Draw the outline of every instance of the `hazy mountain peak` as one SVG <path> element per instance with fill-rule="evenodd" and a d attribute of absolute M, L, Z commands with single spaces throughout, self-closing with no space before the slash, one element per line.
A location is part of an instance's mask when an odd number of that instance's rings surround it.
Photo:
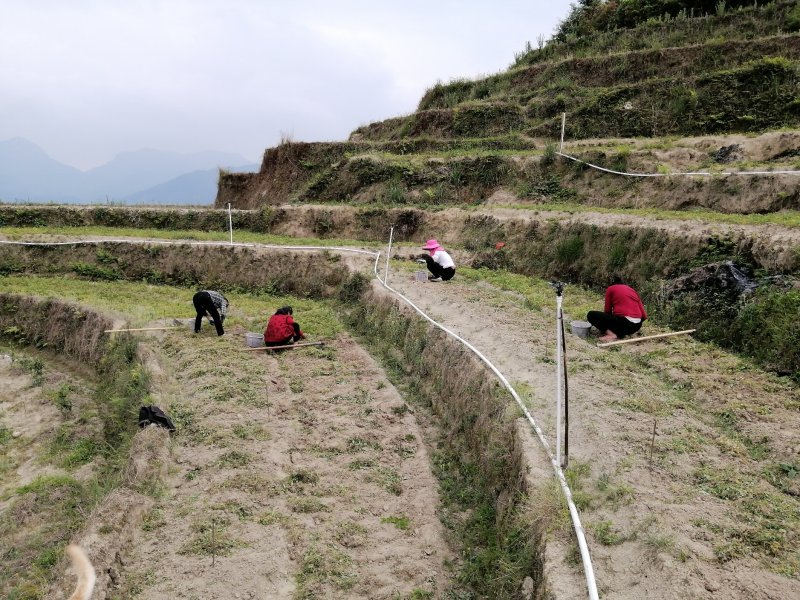
<path fill-rule="evenodd" d="M 252 162 L 237 153 L 207 150 L 189 153 L 182 153 L 146 148 L 122 152 L 108 163 L 84 172 L 50 158 L 42 148 L 25 138 L 16 137 L 0 142 L 0 200 L 7 201 L 19 200 L 87 203 L 120 199 L 135 196 L 140 192 L 171 182 L 167 189 L 181 198 L 194 197 L 199 203 L 212 202 L 216 191 L 215 179 L 207 200 L 202 187 L 195 182 L 188 184 L 193 178 L 182 176 L 203 171 L 202 181 L 210 181 L 208 171 L 216 172 L 218 168 L 239 168 Z M 179 190 L 183 180 L 191 187 L 191 193 Z"/>

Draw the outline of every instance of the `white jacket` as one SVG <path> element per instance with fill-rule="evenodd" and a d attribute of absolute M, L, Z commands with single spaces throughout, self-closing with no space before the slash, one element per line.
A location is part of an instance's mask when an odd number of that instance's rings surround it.
<path fill-rule="evenodd" d="M 454 262 L 450 255 L 444 250 L 437 250 L 432 256 L 433 260 L 443 268 L 454 268 L 455 266 Z"/>

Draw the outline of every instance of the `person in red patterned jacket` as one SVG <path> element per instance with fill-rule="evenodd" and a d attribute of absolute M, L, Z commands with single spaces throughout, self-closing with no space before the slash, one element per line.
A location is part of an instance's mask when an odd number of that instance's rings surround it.
<path fill-rule="evenodd" d="M 588 311 L 587 320 L 599 330 L 602 334 L 598 341 L 605 342 L 620 339 L 637 332 L 641 328 L 643 321 L 647 319 L 647 314 L 639 296 L 634 289 L 621 283 L 621 278 L 614 277 L 613 284 L 606 289 L 604 311 Z"/>
<path fill-rule="evenodd" d="M 267 347 L 290 345 L 299 340 L 305 337 L 300 328 L 299 324 L 294 321 L 292 315 L 293 311 L 291 306 L 285 306 L 278 309 L 275 314 L 270 317 L 267 327 L 264 333 L 264 342 Z"/>

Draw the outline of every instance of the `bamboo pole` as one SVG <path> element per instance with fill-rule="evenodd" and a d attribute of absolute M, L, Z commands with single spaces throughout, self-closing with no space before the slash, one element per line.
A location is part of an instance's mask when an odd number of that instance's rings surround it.
<path fill-rule="evenodd" d="M 104 333 L 124 332 L 139 331 L 148 331 L 161 330 L 174 329 L 179 327 L 177 326 L 164 326 L 160 327 L 136 328 L 118 329 L 104 330 Z"/>
<path fill-rule="evenodd" d="M 325 346 L 324 340 L 319 342 L 311 342 L 269 347 L 266 346 L 254 348 L 244 348 L 248 351 L 265 350 L 269 350 L 286 349 L 302 347 L 311 346 Z"/>
<path fill-rule="evenodd" d="M 597 344 L 597 347 L 603 348 L 618 345 L 638 342 L 660 338 L 670 337 L 680 335 L 692 333 L 696 331 L 696 329 L 690 329 L 681 331 L 634 338 L 620 340 L 604 343 Z"/>

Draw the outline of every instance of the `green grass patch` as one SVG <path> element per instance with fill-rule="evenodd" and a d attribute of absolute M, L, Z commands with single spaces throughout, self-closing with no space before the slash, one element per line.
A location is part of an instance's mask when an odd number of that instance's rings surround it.
<path fill-rule="evenodd" d="M 228 531 L 231 522 L 226 518 L 210 519 L 206 518 L 195 522 L 191 526 L 192 537 L 179 549 L 178 553 L 183 555 L 220 556 L 228 556 L 237 548 L 246 546 L 245 542 L 235 539 Z"/>
<path fill-rule="evenodd" d="M 0 276 L 0 286 L 4 291 L 47 298 L 57 298 L 86 305 L 101 312 L 111 312 L 128 316 L 131 327 L 140 327 L 159 319 L 194 318 L 195 312 L 192 303 L 192 297 L 196 289 L 127 281 L 86 281 L 66 277 L 14 276 Z M 263 331 L 271 314 L 280 306 L 291 305 L 296 319 L 310 339 L 332 338 L 343 328 L 329 304 L 324 302 L 279 295 L 240 293 L 233 291 L 225 291 L 231 304 L 230 313 L 225 322 L 226 330 L 240 324 L 249 331 Z"/>
<path fill-rule="evenodd" d="M 314 542 L 305 552 L 302 559 L 300 570 L 296 576 L 297 588 L 294 597 L 298 600 L 310 600 L 314 598 L 327 597 L 326 589 L 331 587 L 339 593 L 350 590 L 358 580 L 358 576 L 353 566 L 353 560 L 346 554 L 331 545 L 322 545 Z"/>
<path fill-rule="evenodd" d="M 408 531 L 410 528 L 410 522 L 409 518 L 405 514 L 400 516 L 393 516 L 385 517 L 381 518 L 381 523 L 386 523 L 394 525 L 398 529 L 402 531 Z"/>
<path fill-rule="evenodd" d="M 731 468 L 715 468 L 709 465 L 703 465 L 694 472 L 695 483 L 715 497 L 731 503 L 730 507 L 736 514 L 739 525 L 727 528 L 720 527 L 712 528 L 719 538 L 713 543 L 718 560 L 723 562 L 744 556 L 755 556 L 773 572 L 789 575 L 800 566 L 800 557 L 797 552 L 795 533 L 800 525 L 800 503 L 796 497 L 776 491 L 764 482 L 750 475 Z"/>

